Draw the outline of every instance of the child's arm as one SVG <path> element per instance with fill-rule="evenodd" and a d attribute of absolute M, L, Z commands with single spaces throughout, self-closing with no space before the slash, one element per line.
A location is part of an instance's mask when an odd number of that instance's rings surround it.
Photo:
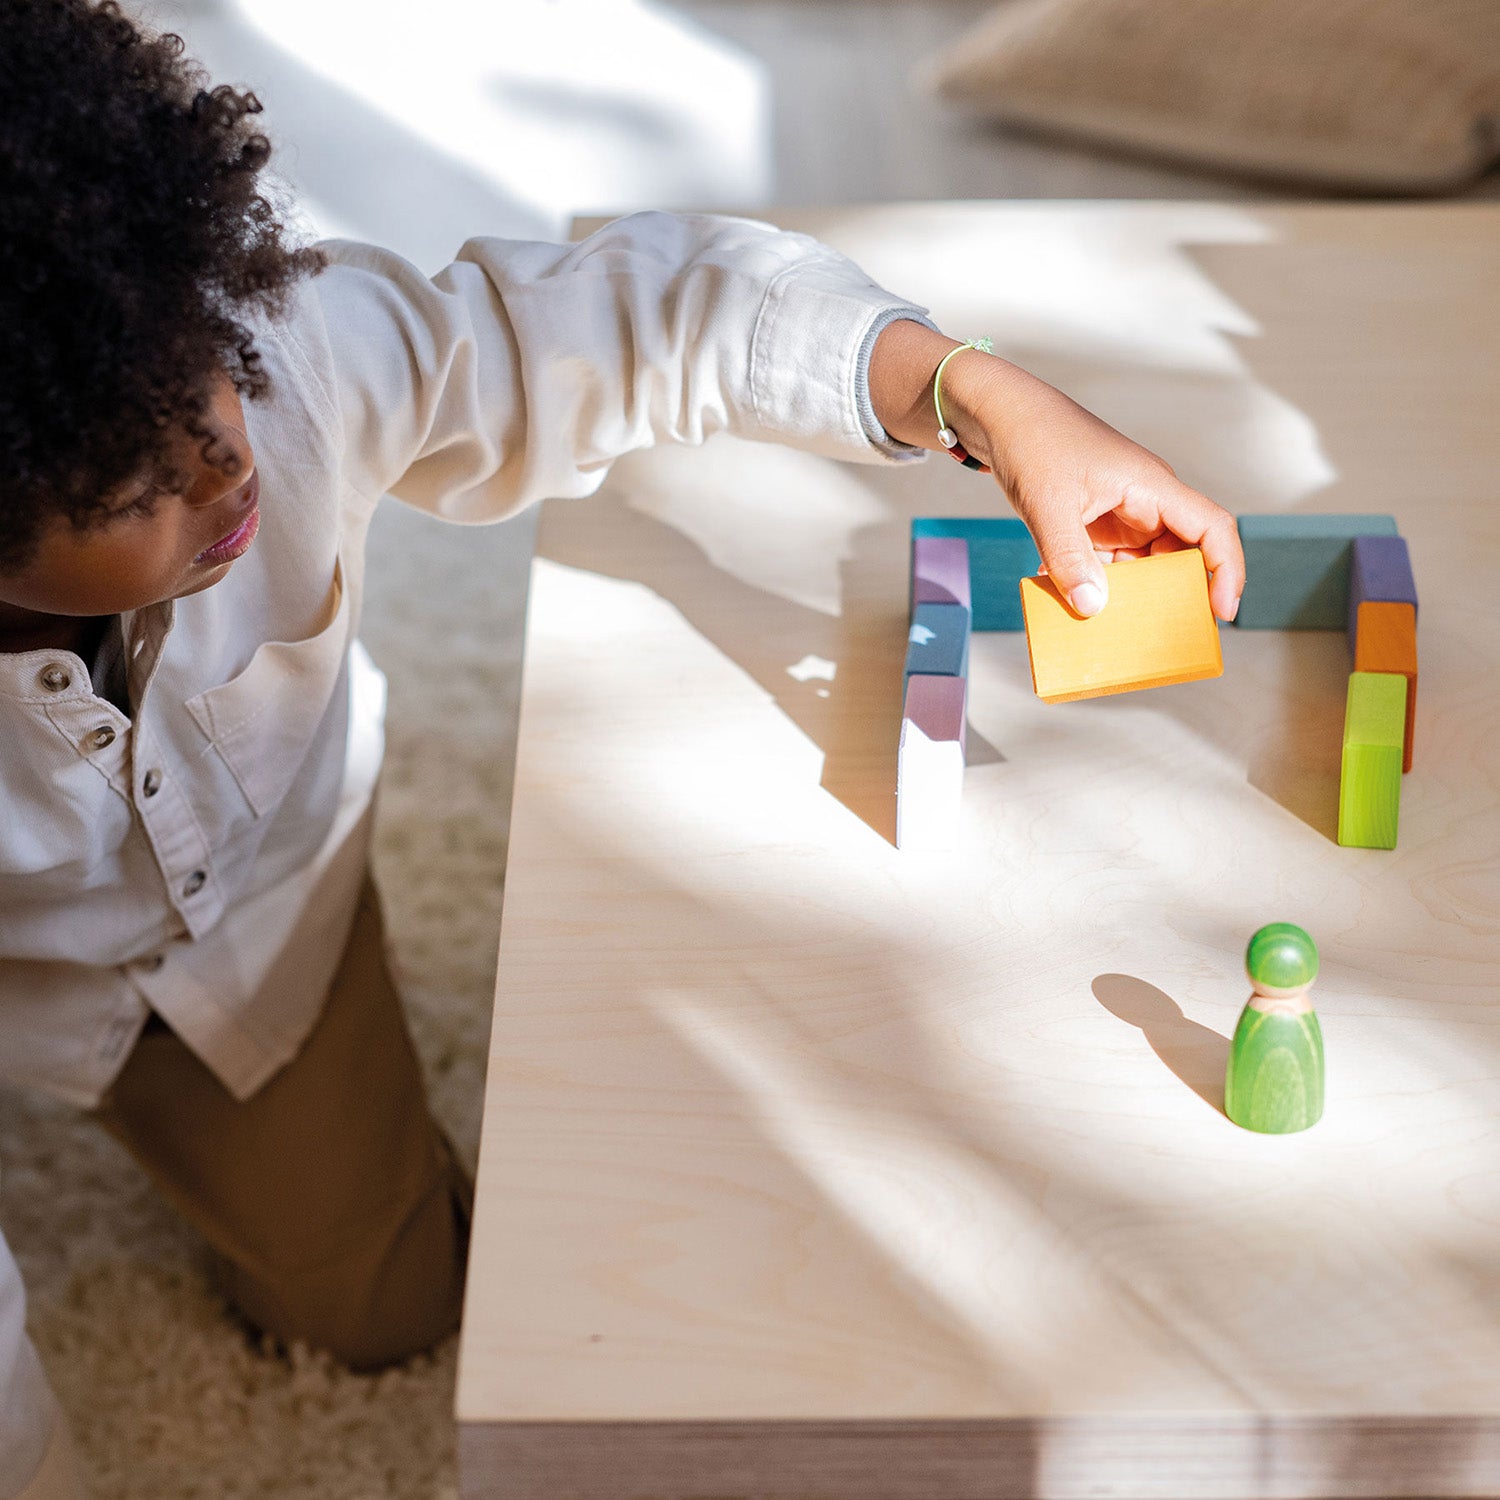
<path fill-rule="evenodd" d="M 1100 556 L 1133 556 L 1200 545 L 1212 575 L 1210 598 L 1217 616 L 1233 620 L 1244 584 L 1244 560 L 1233 516 L 1177 479 L 1169 466 L 1043 382 L 1001 358 L 966 350 L 949 361 L 942 376 L 944 414 L 968 452 L 987 465 L 1033 534 L 1046 569 L 1080 614 L 1092 615 L 1105 605 L 1107 582 Z M 934 370 L 956 342 L 915 321 L 894 322 L 878 336 L 868 376 L 875 413 L 891 436 L 913 445 L 939 448 L 932 390 Z"/>
<path fill-rule="evenodd" d="M 372 501 L 384 492 L 453 520 L 493 520 L 544 497 L 590 494 L 616 457 L 661 442 L 697 443 L 717 431 L 778 441 L 832 457 L 865 461 L 926 457 L 887 436 L 873 414 L 866 379 L 871 348 L 892 319 L 922 319 L 924 310 L 881 289 L 847 258 L 806 236 L 732 218 L 648 213 L 621 219 L 575 245 L 476 239 L 464 246 L 455 262 L 430 280 L 390 251 L 343 241 L 325 246 L 332 264 L 314 281 L 295 321 L 331 389 L 346 479 Z"/>
<path fill-rule="evenodd" d="M 389 250 L 339 241 L 326 247 L 332 264 L 312 285 L 309 335 L 334 399 L 346 479 L 371 502 L 385 492 L 453 520 L 492 521 L 544 497 L 591 494 L 617 457 L 662 441 L 697 443 L 717 431 L 781 442 L 843 460 L 903 459 L 938 446 L 932 399 L 932 372 L 955 342 L 932 329 L 922 309 L 881 289 L 846 257 L 804 235 L 729 217 L 646 213 L 619 220 L 577 245 L 475 239 L 431 280 Z M 1170 468 L 1050 387 L 1000 358 L 965 351 L 949 362 L 943 378 L 945 407 L 967 450 L 987 464 L 1035 536 L 1045 566 L 1082 614 L 1104 607 L 1105 576 L 1099 558 L 1201 544 L 1213 576 L 1211 596 L 1217 614 L 1231 619 L 1243 584 L 1243 562 L 1233 517 L 1177 480 Z"/>

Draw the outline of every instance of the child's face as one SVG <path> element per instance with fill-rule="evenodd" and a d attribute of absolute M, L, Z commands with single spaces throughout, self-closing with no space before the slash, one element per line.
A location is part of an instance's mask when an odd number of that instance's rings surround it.
<path fill-rule="evenodd" d="M 173 468 L 186 478 L 173 492 L 160 494 L 149 507 L 142 503 L 144 484 L 122 487 L 102 523 L 82 531 L 60 516 L 44 530 L 37 553 L 21 571 L 0 573 L 0 613 L 17 611 L 68 617 L 106 616 L 199 592 L 222 580 L 235 558 L 248 549 L 258 523 L 258 486 L 239 396 L 228 377 L 218 377 L 203 421 L 204 437 L 181 433 L 172 446 Z"/>

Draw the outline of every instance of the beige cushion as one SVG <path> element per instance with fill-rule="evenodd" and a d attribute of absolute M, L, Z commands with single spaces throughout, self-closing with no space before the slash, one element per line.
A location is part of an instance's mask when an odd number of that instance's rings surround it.
<path fill-rule="evenodd" d="M 1006 0 L 977 27 L 918 69 L 921 83 L 948 101 L 998 120 L 1244 172 L 1372 191 L 1439 191 L 1470 182 L 1500 156 L 1500 0 Z"/>

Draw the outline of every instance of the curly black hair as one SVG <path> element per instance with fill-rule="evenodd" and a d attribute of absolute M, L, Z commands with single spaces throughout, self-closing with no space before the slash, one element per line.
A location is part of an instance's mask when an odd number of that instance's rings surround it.
<path fill-rule="evenodd" d="M 173 429 L 197 433 L 216 372 L 226 372 L 242 395 L 255 398 L 268 386 L 246 319 L 283 312 L 292 284 L 324 263 L 317 250 L 297 245 L 259 178 L 272 148 L 251 122 L 262 106 L 252 93 L 210 84 L 175 34 L 151 34 L 106 0 L 0 0 L 0 571 L 24 567 L 44 527 L 59 514 L 81 529 L 99 518 L 110 493 L 140 473 L 162 479 Z"/>

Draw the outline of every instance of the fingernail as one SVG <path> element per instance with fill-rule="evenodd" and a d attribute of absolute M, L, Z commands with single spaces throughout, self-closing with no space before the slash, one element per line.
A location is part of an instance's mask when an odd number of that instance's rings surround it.
<path fill-rule="evenodd" d="M 1105 607 L 1107 596 L 1105 590 L 1100 584 L 1090 581 L 1085 581 L 1074 588 L 1069 596 L 1069 602 L 1076 613 L 1086 617 L 1096 615 Z"/>
<path fill-rule="evenodd" d="M 1239 609 L 1242 596 L 1237 596 L 1232 605 L 1226 618 L 1229 622 L 1233 622 L 1237 616 Z"/>

